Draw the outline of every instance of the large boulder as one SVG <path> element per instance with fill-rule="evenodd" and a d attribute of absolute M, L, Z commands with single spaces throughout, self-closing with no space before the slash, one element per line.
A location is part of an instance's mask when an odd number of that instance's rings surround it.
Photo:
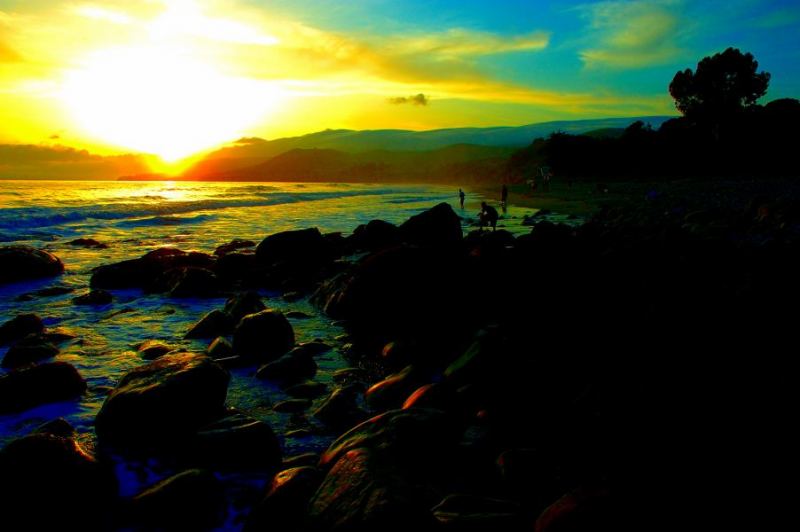
<path fill-rule="evenodd" d="M 221 245 L 216 248 L 213 254 L 218 257 L 224 256 L 228 254 L 237 250 L 253 247 L 256 245 L 253 241 L 241 239 L 235 239 L 230 242 L 226 244 Z"/>
<path fill-rule="evenodd" d="M 134 369 L 122 377 L 117 387 L 110 393 L 97 415 L 95 425 L 98 437 L 122 447 L 131 446 L 168 444 L 174 438 L 191 434 L 223 413 L 229 379 L 228 372 L 208 357 L 189 353 L 178 353 L 163 356 L 153 362 Z"/>
<path fill-rule="evenodd" d="M 16 246 L 6 246 L 0 247 L 0 285 L 25 280 L 52 277 L 63 273 L 64 265 L 58 257 L 46 251 L 36 249 L 28 246 L 20 245 Z"/>
<path fill-rule="evenodd" d="M 359 406 L 358 401 L 362 388 L 356 384 L 349 384 L 349 385 L 333 390 L 329 397 L 325 399 L 319 407 L 313 412 L 313 416 L 327 426 L 335 431 L 343 430 L 353 426 L 367 418 L 369 414 Z"/>
<path fill-rule="evenodd" d="M 105 305 L 110 304 L 113 300 L 112 294 L 105 290 L 101 289 L 93 289 L 88 292 L 72 299 L 72 303 L 76 305 Z"/>
<path fill-rule="evenodd" d="M 278 382 L 284 384 L 293 384 L 314 376 L 317 370 L 317 365 L 313 357 L 308 350 L 301 348 L 295 348 L 285 355 L 260 367 L 256 374 L 256 378 Z"/>
<path fill-rule="evenodd" d="M 522 514 L 522 509 L 518 502 L 463 494 L 451 494 L 443 499 L 432 511 L 435 518 L 441 524 L 443 529 L 464 532 L 477 532 L 485 530 L 522 531 L 527 530 Z"/>
<path fill-rule="evenodd" d="M 444 247 L 432 248 L 397 247 L 370 254 L 347 272 L 322 285 L 311 299 L 333 318 L 346 320 L 349 328 L 359 338 L 382 346 L 393 340 L 428 338 L 427 343 L 451 337 L 461 337 L 475 315 L 467 310 L 473 307 L 470 292 L 465 288 L 470 285 L 464 257 L 459 251 Z"/>
<path fill-rule="evenodd" d="M 264 310 L 257 313 L 246 316 L 240 321 L 233 333 L 233 346 L 236 354 L 256 362 L 267 362 L 278 358 L 289 351 L 295 343 L 294 331 L 290 323 L 280 311 L 272 310 Z"/>
<path fill-rule="evenodd" d="M 12 528 L 15 518 L 19 519 L 18 523 L 31 530 L 62 529 L 107 530 L 111 528 L 111 519 L 117 492 L 117 483 L 112 469 L 101 464 L 70 435 L 62 436 L 42 431 L 12 441 L 0 451 L 0 505 L 3 509 L 3 522 Z"/>
<path fill-rule="evenodd" d="M 317 228 L 287 231 L 267 236 L 256 248 L 256 256 L 259 263 L 270 266 L 282 263 L 290 263 L 298 265 L 313 263 L 317 264 L 330 258 L 330 249 L 329 244 Z"/>
<path fill-rule="evenodd" d="M 399 227 L 402 238 L 406 242 L 418 245 L 429 246 L 449 246 L 460 243 L 462 236 L 461 220 L 449 204 L 443 202 L 424 212 L 410 218 Z"/>
<path fill-rule="evenodd" d="M 210 530 L 223 523 L 225 512 L 225 501 L 223 484 L 209 470 L 191 469 L 175 475 L 159 482 L 133 497 L 130 506 L 130 520 L 146 529 L 169 530 Z"/>
<path fill-rule="evenodd" d="M 86 390 L 86 383 L 76 369 L 71 365 L 65 362 L 52 362 L 10 372 L 0 378 L 0 414 L 4 414 L 22 411 L 43 404 L 74 399 L 82 395 Z"/>
<path fill-rule="evenodd" d="M 218 297 L 223 288 L 215 273 L 206 268 L 196 267 L 181 267 L 166 271 L 160 279 L 156 281 L 156 289 L 152 291 L 167 292 L 170 297 L 181 298 L 211 298 Z"/>
<path fill-rule="evenodd" d="M 93 268 L 90 284 L 92 288 L 115 289 L 140 288 L 158 291 L 166 291 L 160 289 L 162 277 L 169 270 L 192 267 L 208 269 L 212 269 L 214 265 L 214 257 L 198 252 L 186 252 L 172 248 L 160 248 L 150 252 L 139 258 Z"/>
<path fill-rule="evenodd" d="M 333 262 L 338 253 L 335 246 L 316 229 L 316 228 L 283 232 L 267 236 L 256 248 L 256 258 L 259 265 L 264 268 L 267 275 L 264 280 L 267 285 L 287 291 L 307 292 L 318 279 L 325 275 L 326 270 Z"/>
<path fill-rule="evenodd" d="M 20 314 L 0 325 L 0 345 L 11 343 L 22 339 L 30 334 L 35 334 L 42 333 L 45 328 L 41 318 L 35 314 Z"/>
<path fill-rule="evenodd" d="M 418 408 L 419 409 L 392 410 L 367 420 L 343 434 L 333 442 L 321 457 L 320 464 L 325 465 L 333 464 L 351 449 L 368 448 L 385 456 L 396 463 L 414 462 L 418 467 L 423 461 L 435 462 L 437 458 L 443 458 L 455 445 L 460 435 L 462 427 L 442 411 Z"/>
<path fill-rule="evenodd" d="M 193 459 L 205 467 L 235 469 L 275 471 L 281 465 L 282 455 L 280 443 L 276 435 L 267 423 L 238 412 L 232 413 L 199 429 L 192 439 L 190 447 Z"/>
<path fill-rule="evenodd" d="M 301 466 L 284 470 L 276 474 L 268 486 L 265 496 L 249 515 L 244 530 L 254 532 L 265 530 L 280 530 L 284 532 L 300 532 L 305 530 L 306 509 L 309 501 L 320 485 L 322 478 L 321 472 L 317 468 L 309 466 Z"/>
<path fill-rule="evenodd" d="M 29 335 L 9 348 L 3 359 L 1 364 L 3 368 L 17 368 L 42 361 L 55 356 L 59 353 L 59 348 L 49 342 L 42 335 Z"/>
<path fill-rule="evenodd" d="M 223 311 L 218 309 L 214 309 L 206 314 L 196 323 L 192 326 L 185 336 L 186 339 L 217 338 L 216 337 L 229 334 L 233 331 L 235 324 L 230 315 Z"/>
<path fill-rule="evenodd" d="M 378 530 L 390 531 L 431 530 L 435 524 L 430 510 L 433 499 L 424 487 L 413 483 L 396 464 L 382 459 L 366 448 L 355 448 L 344 453 L 328 473 L 309 503 L 309 517 L 311 529 L 321 531 L 345 531 L 364 532 Z"/>
<path fill-rule="evenodd" d="M 402 241 L 401 233 L 398 227 L 388 222 L 381 220 L 372 220 L 366 224 L 359 225 L 354 231 L 352 235 L 346 239 L 347 245 L 354 250 L 364 250 L 373 251 L 397 245 Z"/>
<path fill-rule="evenodd" d="M 231 317 L 233 323 L 236 324 L 243 318 L 248 315 L 257 313 L 267 309 L 258 293 L 249 290 L 248 292 L 240 293 L 229 298 L 226 302 L 223 310 Z"/>

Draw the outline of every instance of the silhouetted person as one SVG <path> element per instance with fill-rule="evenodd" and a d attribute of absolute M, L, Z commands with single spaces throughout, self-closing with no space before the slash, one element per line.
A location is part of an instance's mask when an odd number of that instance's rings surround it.
<path fill-rule="evenodd" d="M 503 211 L 504 212 L 505 212 L 507 208 L 508 188 L 506 184 L 502 184 L 501 197 L 501 207 Z"/>
<path fill-rule="evenodd" d="M 465 196 L 465 194 L 462 189 L 459 189 L 460 207 L 463 211 L 464 208 Z"/>
<path fill-rule="evenodd" d="M 497 210 L 493 207 L 489 205 L 485 202 L 482 202 L 481 205 L 482 209 L 479 214 L 480 230 L 485 226 L 491 225 L 493 232 L 496 228 L 496 224 L 499 217 Z"/>

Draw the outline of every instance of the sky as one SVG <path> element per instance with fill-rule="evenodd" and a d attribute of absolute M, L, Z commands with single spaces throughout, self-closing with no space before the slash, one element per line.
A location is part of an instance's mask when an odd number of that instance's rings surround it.
<path fill-rule="evenodd" d="M 523 0 L 114 0 L 108 1 L 0 0 L 0 143 L 58 144 L 84 148 L 100 153 L 146 152 L 172 162 L 243 136 L 274 138 L 328 129 L 426 129 L 472 126 L 520 125 L 537 122 L 589 118 L 676 114 L 666 88 L 677 70 L 694 67 L 701 58 L 732 46 L 752 53 L 772 78 L 767 98 L 800 97 L 800 3 L 793 1 L 728 0 L 664 0 L 584 2 Z"/>

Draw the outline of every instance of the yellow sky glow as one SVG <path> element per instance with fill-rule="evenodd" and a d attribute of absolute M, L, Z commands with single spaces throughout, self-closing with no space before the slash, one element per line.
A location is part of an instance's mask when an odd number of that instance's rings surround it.
<path fill-rule="evenodd" d="M 360 129 L 395 127 L 419 129 L 473 125 L 513 125 L 527 122 L 514 117 L 519 105 L 542 106 L 538 121 L 554 119 L 557 112 L 599 116 L 613 112 L 610 108 L 622 99 L 612 95 L 556 92 L 512 84 L 492 78 L 476 68 L 474 59 L 497 53 L 537 52 L 548 47 L 550 34 L 536 30 L 508 38 L 461 28 L 443 28 L 441 32 L 382 39 L 368 35 L 343 35 L 238 5 L 235 1 L 154 0 L 134 3 L 112 0 L 98 4 L 65 4 L 24 14 L 0 12 L 0 121 L 6 124 L 0 142 L 41 143 L 53 138 L 66 144 L 111 153 L 132 151 L 156 154 L 168 164 L 243 136 L 278 137 L 337 127 Z M 667 99 L 625 98 L 626 105 L 643 113 L 670 109 Z M 389 99 L 423 93 L 434 103 L 426 108 L 390 105 Z M 479 114 L 469 107 L 477 102 L 493 106 L 493 114 Z"/>

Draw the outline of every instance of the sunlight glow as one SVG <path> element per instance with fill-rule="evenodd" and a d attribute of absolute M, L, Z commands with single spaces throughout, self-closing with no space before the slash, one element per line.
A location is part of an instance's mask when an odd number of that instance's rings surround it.
<path fill-rule="evenodd" d="M 64 71 L 59 98 L 83 133 L 98 141 L 126 149 L 155 154 L 168 164 L 243 135 L 247 128 L 265 122 L 279 106 L 288 101 L 288 92 L 269 80 L 239 76 L 231 72 L 230 66 L 219 60 L 211 43 L 269 47 L 278 43 L 278 39 L 249 24 L 225 18 L 214 18 L 203 13 L 200 3 L 192 0 L 177 0 L 163 3 L 163 10 L 155 18 L 142 18 L 92 5 L 79 5 L 75 12 L 81 17 L 127 27 L 130 31 L 127 38 L 113 45 L 95 48 L 74 58 L 72 67 Z"/>
<path fill-rule="evenodd" d="M 268 82 L 226 76 L 211 66 L 193 58 L 190 49 L 143 46 L 108 50 L 92 54 L 86 58 L 81 68 L 70 71 L 65 80 L 62 98 L 80 126 L 92 136 L 120 146 L 158 155 L 166 161 L 173 161 L 224 142 L 239 135 L 243 129 L 264 119 L 283 98 L 283 91 Z"/>

